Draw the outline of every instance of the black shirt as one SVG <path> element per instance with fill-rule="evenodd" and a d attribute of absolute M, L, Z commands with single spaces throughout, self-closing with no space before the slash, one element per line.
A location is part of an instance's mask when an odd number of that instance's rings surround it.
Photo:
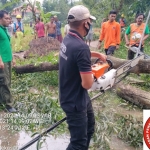
<path fill-rule="evenodd" d="M 59 70 L 59 86 L 60 98 L 60 102 L 62 109 L 66 112 L 83 111 L 87 108 L 87 103 L 90 99 L 87 90 L 82 87 L 81 82 L 81 78 L 80 73 L 87 73 L 91 72 L 91 55 L 89 47 L 85 43 L 82 37 L 76 31 L 70 30 L 69 34 L 65 37 L 61 45 L 60 51 Z"/>

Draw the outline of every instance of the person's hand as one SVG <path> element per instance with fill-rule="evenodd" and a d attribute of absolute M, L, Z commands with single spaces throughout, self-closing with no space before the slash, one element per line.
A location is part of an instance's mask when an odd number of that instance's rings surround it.
<path fill-rule="evenodd" d="M 116 45 L 116 49 L 119 49 L 119 45 Z"/>
<path fill-rule="evenodd" d="M 100 49 L 102 44 L 101 43 L 100 41 L 97 46 L 97 49 Z"/>
<path fill-rule="evenodd" d="M 0 62 L 0 68 L 3 69 L 4 68 L 4 64 L 1 60 Z"/>
<path fill-rule="evenodd" d="M 12 64 L 13 68 L 16 64 L 16 62 L 14 58 L 13 57 Z"/>
<path fill-rule="evenodd" d="M 127 47 L 128 45 L 128 48 L 130 43 L 127 41 L 126 44 Z"/>
<path fill-rule="evenodd" d="M 106 62 L 107 56 L 104 54 L 98 52 L 92 51 L 91 52 L 91 57 L 95 57 L 100 59 L 101 61 Z"/>
<path fill-rule="evenodd" d="M 15 38 L 17 38 L 17 35 L 15 33 Z"/>

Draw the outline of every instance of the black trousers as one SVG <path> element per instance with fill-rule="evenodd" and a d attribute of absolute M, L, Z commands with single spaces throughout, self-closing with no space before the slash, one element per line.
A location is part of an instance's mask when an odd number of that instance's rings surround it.
<path fill-rule="evenodd" d="M 95 119 L 94 117 L 93 108 L 90 100 L 89 103 L 87 105 L 87 110 L 80 112 L 70 112 L 68 113 L 66 112 L 68 128 L 69 129 L 71 138 L 70 137 L 70 142 L 66 150 L 88 150 L 89 144 L 92 136 L 94 132 Z"/>
<path fill-rule="evenodd" d="M 109 46 L 108 49 L 105 49 L 105 54 L 108 55 L 113 55 L 115 50 L 116 50 L 116 46 Z"/>
<path fill-rule="evenodd" d="M 128 60 L 132 60 L 134 57 L 135 53 L 129 49 L 128 52 Z M 142 53 L 144 51 L 144 47 L 141 47 L 140 50 Z M 134 45 L 132 46 L 139 47 L 135 45 Z"/>

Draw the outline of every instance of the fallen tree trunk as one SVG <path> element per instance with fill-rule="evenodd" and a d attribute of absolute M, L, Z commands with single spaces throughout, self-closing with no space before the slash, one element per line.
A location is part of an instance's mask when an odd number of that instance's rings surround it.
<path fill-rule="evenodd" d="M 42 63 L 37 66 L 32 64 L 23 66 L 15 66 L 14 69 L 17 74 L 29 73 L 38 72 L 49 71 L 58 70 L 58 64 L 53 64 L 53 65 L 50 63 Z"/>
<path fill-rule="evenodd" d="M 14 69 L 17 74 L 30 73 L 36 72 L 47 71 L 58 70 L 58 64 L 53 65 L 50 63 L 42 63 L 37 66 L 30 64 L 32 65 L 20 66 L 15 66 Z M 132 71 L 129 72 L 138 74 L 141 73 L 150 73 L 150 60 L 147 60 L 143 59 L 145 60 L 140 60 L 137 66 L 130 70 Z M 116 69 L 128 61 L 129 60 L 121 59 L 111 56 L 108 56 L 108 60 L 109 59 L 113 62 L 113 66 L 115 70 Z"/>
<path fill-rule="evenodd" d="M 122 98 L 129 101 L 134 104 L 140 107 L 148 109 L 150 108 L 150 96 L 149 92 L 147 92 L 135 87 L 128 84 L 129 85 L 122 84 L 124 83 L 120 83 L 115 87 L 117 95 Z"/>
<path fill-rule="evenodd" d="M 129 71 L 132 73 L 138 74 L 141 73 L 150 73 L 150 60 L 146 59 L 142 59 L 144 60 L 140 60 L 137 66 L 136 66 Z M 112 61 L 114 69 L 115 68 L 116 69 L 128 61 L 129 60 L 121 59 L 111 56 L 108 56 L 108 60 L 109 59 Z"/>

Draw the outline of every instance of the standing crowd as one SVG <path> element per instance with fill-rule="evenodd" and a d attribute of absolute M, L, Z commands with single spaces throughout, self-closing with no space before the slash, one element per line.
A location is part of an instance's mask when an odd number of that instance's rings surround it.
<path fill-rule="evenodd" d="M 44 37 L 46 36 L 51 37 L 55 39 L 57 39 L 61 44 L 63 37 L 62 39 L 61 26 L 61 22 L 59 21 L 57 16 L 52 16 L 51 18 L 50 16 L 50 21 L 48 23 L 44 24 L 41 19 L 42 18 L 37 18 L 36 21 L 35 27 L 34 27 L 36 34 L 37 37 L 39 38 Z"/>

